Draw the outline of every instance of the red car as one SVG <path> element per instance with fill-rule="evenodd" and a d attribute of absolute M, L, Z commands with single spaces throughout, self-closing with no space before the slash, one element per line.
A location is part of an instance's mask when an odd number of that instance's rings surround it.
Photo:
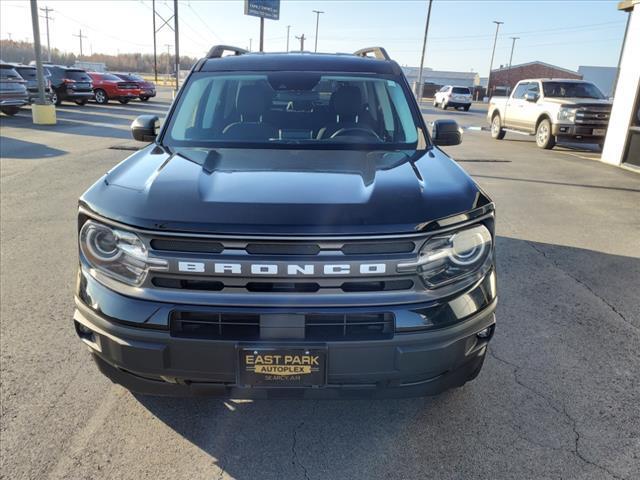
<path fill-rule="evenodd" d="M 124 105 L 131 100 L 140 97 L 140 88 L 136 82 L 126 81 L 115 75 L 110 73 L 100 72 L 87 72 L 93 81 L 94 97 L 98 104 L 107 104 L 109 100 L 117 100 Z"/>
<path fill-rule="evenodd" d="M 139 97 L 141 101 L 145 102 L 149 100 L 149 98 L 156 96 L 156 87 L 154 83 L 145 80 L 137 74 L 129 73 L 123 73 L 115 72 L 114 75 L 118 76 L 123 80 L 137 83 L 140 89 L 140 95 Z"/>

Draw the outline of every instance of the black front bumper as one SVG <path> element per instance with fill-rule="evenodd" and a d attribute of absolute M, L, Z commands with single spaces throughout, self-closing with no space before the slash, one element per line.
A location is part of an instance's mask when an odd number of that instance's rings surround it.
<path fill-rule="evenodd" d="M 492 271 L 486 278 L 472 289 L 449 301 L 464 300 L 465 305 L 472 304 L 457 321 L 451 322 L 451 312 L 447 312 L 447 321 L 442 327 L 430 330 L 396 332 L 392 338 L 381 340 L 309 342 L 302 340 L 263 340 L 254 342 L 173 337 L 164 321 L 176 305 L 143 302 L 117 294 L 84 277 L 80 284 L 74 317 L 77 334 L 88 346 L 100 370 L 113 381 L 132 391 L 145 394 L 180 396 L 213 395 L 237 398 L 301 397 L 308 398 L 367 397 L 401 397 L 431 395 L 462 385 L 476 376 L 482 366 L 488 343 L 493 333 L 497 298 L 495 294 L 495 275 Z M 327 351 L 327 382 L 324 386 L 307 388 L 255 387 L 239 384 L 237 379 L 239 351 L 241 347 L 320 347 Z M 444 302 L 439 305 L 399 305 L 375 308 L 393 313 L 397 318 L 424 315 L 427 311 L 441 316 L 448 304 Z M 485 339 L 476 334 L 488 328 L 491 332 Z M 86 298 L 87 283 L 93 287 L 91 298 Z"/>

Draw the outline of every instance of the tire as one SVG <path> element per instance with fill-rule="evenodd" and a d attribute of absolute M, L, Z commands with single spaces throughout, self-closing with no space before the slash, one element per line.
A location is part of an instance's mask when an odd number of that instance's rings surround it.
<path fill-rule="evenodd" d="M 83 106 L 87 104 L 88 102 L 88 100 L 86 99 L 82 99 L 80 100 L 75 100 L 75 103 L 80 106 Z"/>
<path fill-rule="evenodd" d="M 141 96 L 139 101 L 146 102 L 151 98 L 146 96 Z"/>
<path fill-rule="evenodd" d="M 495 114 L 492 119 L 491 126 L 491 137 L 497 140 L 502 140 L 507 132 L 502 128 L 501 119 L 499 114 Z"/>
<path fill-rule="evenodd" d="M 443 110 L 447 110 L 448 106 L 443 99 L 441 106 Z"/>
<path fill-rule="evenodd" d="M 53 91 L 51 95 L 51 102 L 57 106 L 61 105 L 62 101 L 62 100 L 55 90 Z"/>
<path fill-rule="evenodd" d="M 128 99 L 119 99 L 119 101 L 121 104 L 125 104 L 129 103 L 130 100 Z"/>
<path fill-rule="evenodd" d="M 97 104 L 103 105 L 108 104 L 109 100 L 107 93 L 102 89 L 96 89 L 94 92 L 95 100 Z"/>
<path fill-rule="evenodd" d="M 464 111 L 469 111 L 470 107 L 470 105 L 465 106 L 463 107 Z"/>
<path fill-rule="evenodd" d="M 539 148 L 550 150 L 556 145 L 556 139 L 552 132 L 552 128 L 550 120 L 546 118 L 540 121 L 536 129 L 536 143 Z"/>
<path fill-rule="evenodd" d="M 0 111 L 6 115 L 10 116 L 14 116 L 15 115 L 20 111 L 20 107 L 16 106 L 8 106 L 0 108 Z"/>

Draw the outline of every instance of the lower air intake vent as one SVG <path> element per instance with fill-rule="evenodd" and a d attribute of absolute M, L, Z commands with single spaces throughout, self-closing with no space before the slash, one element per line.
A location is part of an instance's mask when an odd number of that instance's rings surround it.
<path fill-rule="evenodd" d="M 310 341 L 344 341 L 367 340 L 382 340 L 392 338 L 394 333 L 394 318 L 392 313 L 356 313 L 352 314 L 305 314 L 305 334 L 304 339 Z M 171 316 L 170 327 L 170 334 L 175 337 L 237 341 L 251 341 L 260 340 L 260 314 L 240 314 L 174 311 Z"/>

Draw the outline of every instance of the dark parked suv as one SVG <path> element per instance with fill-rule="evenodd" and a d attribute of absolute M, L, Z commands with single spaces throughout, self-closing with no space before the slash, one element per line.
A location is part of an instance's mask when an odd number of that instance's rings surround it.
<path fill-rule="evenodd" d="M 52 100 L 56 105 L 60 105 L 64 101 L 72 101 L 80 105 L 84 105 L 94 96 L 92 80 L 84 70 L 75 68 L 51 65 L 47 65 L 47 68 L 51 74 Z"/>
<path fill-rule="evenodd" d="M 494 328 L 497 297 L 494 261 L 494 204 L 462 168 L 437 146 L 460 144 L 462 134 L 455 121 L 434 121 L 431 137 L 400 67 L 380 48 L 364 49 L 353 54 L 251 53 L 232 47 L 215 47 L 192 68 L 160 129 L 158 116 L 140 116 L 131 124 L 134 139 L 152 143 L 113 168 L 82 195 L 79 204 L 79 267 L 76 292 L 75 330 L 104 374 L 130 390 L 142 393 L 176 395 L 208 394 L 254 398 L 271 397 L 408 396 L 434 394 L 474 379 L 480 372 Z"/>
<path fill-rule="evenodd" d="M 21 107 L 29 103 L 25 80 L 21 77 L 12 65 L 8 64 L 0 64 L 0 111 L 5 114 L 12 116 L 18 113 Z"/>
<path fill-rule="evenodd" d="M 29 98 L 29 103 L 34 103 L 38 96 L 37 70 L 35 66 L 25 65 L 15 65 L 15 69 L 24 80 L 25 80 Z M 43 69 L 45 88 L 45 97 L 50 100 L 51 94 L 51 74 L 45 66 Z"/>

